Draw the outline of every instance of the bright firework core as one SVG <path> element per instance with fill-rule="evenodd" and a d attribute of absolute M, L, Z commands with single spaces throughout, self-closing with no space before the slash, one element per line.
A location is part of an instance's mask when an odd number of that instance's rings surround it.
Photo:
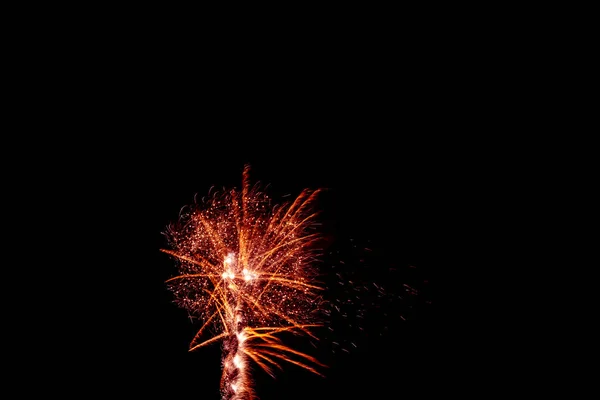
<path fill-rule="evenodd" d="M 316 229 L 315 214 L 312 210 L 319 191 L 304 190 L 293 202 L 273 206 L 269 197 L 256 186 L 251 187 L 248 180 L 249 166 L 244 169 L 242 190 L 221 191 L 182 211 L 178 222 L 167 227 L 165 234 L 172 249 L 162 251 L 173 256 L 177 263 L 179 274 L 167 281 L 178 305 L 204 322 L 189 346 L 191 351 L 217 341 L 222 341 L 223 352 L 221 388 L 223 400 L 245 400 L 257 398 L 253 390 L 247 363 L 252 362 L 274 377 L 274 368 L 281 369 L 280 361 L 286 361 L 321 375 L 316 368 L 323 365 L 311 356 L 286 346 L 283 342 L 280 334 L 286 332 L 306 334 L 316 339 L 310 329 L 319 326 L 319 314 L 324 303 L 320 294 L 323 288 L 316 281 L 315 265 L 320 254 L 317 245 L 321 238 Z"/>
<path fill-rule="evenodd" d="M 257 273 L 251 272 L 246 268 L 242 268 L 241 275 L 235 273 L 235 253 L 229 253 L 225 258 L 223 263 L 225 270 L 222 275 L 224 279 L 231 279 L 240 278 L 247 282 L 258 277 Z"/>

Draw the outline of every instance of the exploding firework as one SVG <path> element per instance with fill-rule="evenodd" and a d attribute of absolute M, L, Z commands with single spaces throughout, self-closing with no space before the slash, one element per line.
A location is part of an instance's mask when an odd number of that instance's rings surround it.
<path fill-rule="evenodd" d="M 256 185 L 251 185 L 249 179 L 249 166 L 245 165 L 241 191 L 234 189 L 215 192 L 181 211 L 179 219 L 164 231 L 171 248 L 161 250 L 173 257 L 177 265 L 178 275 L 167 280 L 168 287 L 173 292 L 176 304 L 204 322 L 190 344 L 190 352 L 220 340 L 223 348 L 221 390 L 223 400 L 244 400 L 257 398 L 253 388 L 249 364 L 254 363 L 273 377 L 276 369 L 281 369 L 282 362 L 289 362 L 321 376 L 320 367 L 325 367 L 315 357 L 286 345 L 282 339 L 283 332 L 306 335 L 317 339 L 313 330 L 320 325 L 325 302 L 322 295 L 323 287 L 318 280 L 319 242 L 323 239 L 317 227 L 315 206 L 320 190 L 303 190 L 294 200 L 281 204 L 272 204 L 270 197 Z"/>

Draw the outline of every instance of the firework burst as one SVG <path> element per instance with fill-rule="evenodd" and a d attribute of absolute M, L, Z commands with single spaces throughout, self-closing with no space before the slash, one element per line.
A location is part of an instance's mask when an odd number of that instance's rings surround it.
<path fill-rule="evenodd" d="M 168 226 L 165 232 L 170 248 L 161 250 L 173 257 L 177 265 L 178 275 L 167 280 L 168 287 L 173 292 L 176 304 L 204 323 L 190 343 L 190 352 L 220 340 L 223 349 L 221 391 L 223 400 L 256 399 L 248 364 L 253 363 L 272 376 L 283 362 L 291 363 L 320 375 L 321 363 L 310 355 L 287 346 L 280 335 L 285 332 L 310 336 L 316 339 L 313 329 L 319 326 L 325 301 L 322 296 L 323 287 L 318 281 L 316 266 L 320 256 L 319 243 L 322 238 L 317 228 L 315 205 L 320 190 L 305 189 L 292 201 L 281 204 L 272 204 L 271 199 L 258 185 L 251 185 L 249 179 L 249 165 L 244 167 L 241 191 L 234 189 L 215 192 L 181 211 L 178 221 Z"/>

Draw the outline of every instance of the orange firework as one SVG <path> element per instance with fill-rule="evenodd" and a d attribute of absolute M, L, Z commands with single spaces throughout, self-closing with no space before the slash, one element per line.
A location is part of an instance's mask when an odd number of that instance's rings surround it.
<path fill-rule="evenodd" d="M 249 166 L 245 166 L 241 191 L 233 190 L 214 193 L 200 202 L 182 210 L 179 220 L 168 226 L 165 234 L 172 249 L 161 249 L 176 259 L 179 275 L 166 280 L 178 305 L 202 320 L 203 324 L 190 344 L 190 351 L 217 341 L 222 341 L 223 351 L 221 390 L 223 400 L 246 400 L 255 398 L 247 363 L 253 362 L 273 377 L 274 368 L 279 368 L 282 360 L 321 375 L 317 368 L 323 365 L 313 357 L 284 344 L 279 334 L 285 332 L 314 336 L 312 328 L 319 326 L 319 316 L 324 304 L 315 266 L 320 254 L 318 246 L 322 238 L 317 229 L 315 202 L 320 191 L 304 189 L 294 201 L 274 206 L 269 197 L 257 185 L 251 186 L 249 182 Z"/>

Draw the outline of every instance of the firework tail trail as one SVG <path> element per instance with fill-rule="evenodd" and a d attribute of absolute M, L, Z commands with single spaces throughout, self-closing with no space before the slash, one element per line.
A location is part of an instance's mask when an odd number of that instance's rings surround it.
<path fill-rule="evenodd" d="M 249 165 L 244 168 L 241 193 L 235 190 L 216 193 L 202 204 L 183 211 L 177 224 L 169 225 L 165 233 L 173 249 L 161 249 L 177 261 L 180 274 L 167 281 L 177 304 L 202 319 L 204 323 L 190 344 L 190 351 L 220 340 L 223 348 L 221 390 L 222 400 L 247 400 L 256 398 L 248 365 L 253 362 L 272 376 L 283 360 L 321 375 L 317 367 L 325 367 L 314 357 L 284 345 L 280 333 L 306 334 L 317 339 L 311 329 L 320 325 L 319 312 L 323 310 L 324 303 L 314 267 L 320 255 L 317 245 L 322 236 L 316 231 L 314 204 L 320 191 L 303 190 L 294 202 L 272 207 L 269 197 L 249 182 Z M 214 335 L 203 341 L 209 331 Z"/>

